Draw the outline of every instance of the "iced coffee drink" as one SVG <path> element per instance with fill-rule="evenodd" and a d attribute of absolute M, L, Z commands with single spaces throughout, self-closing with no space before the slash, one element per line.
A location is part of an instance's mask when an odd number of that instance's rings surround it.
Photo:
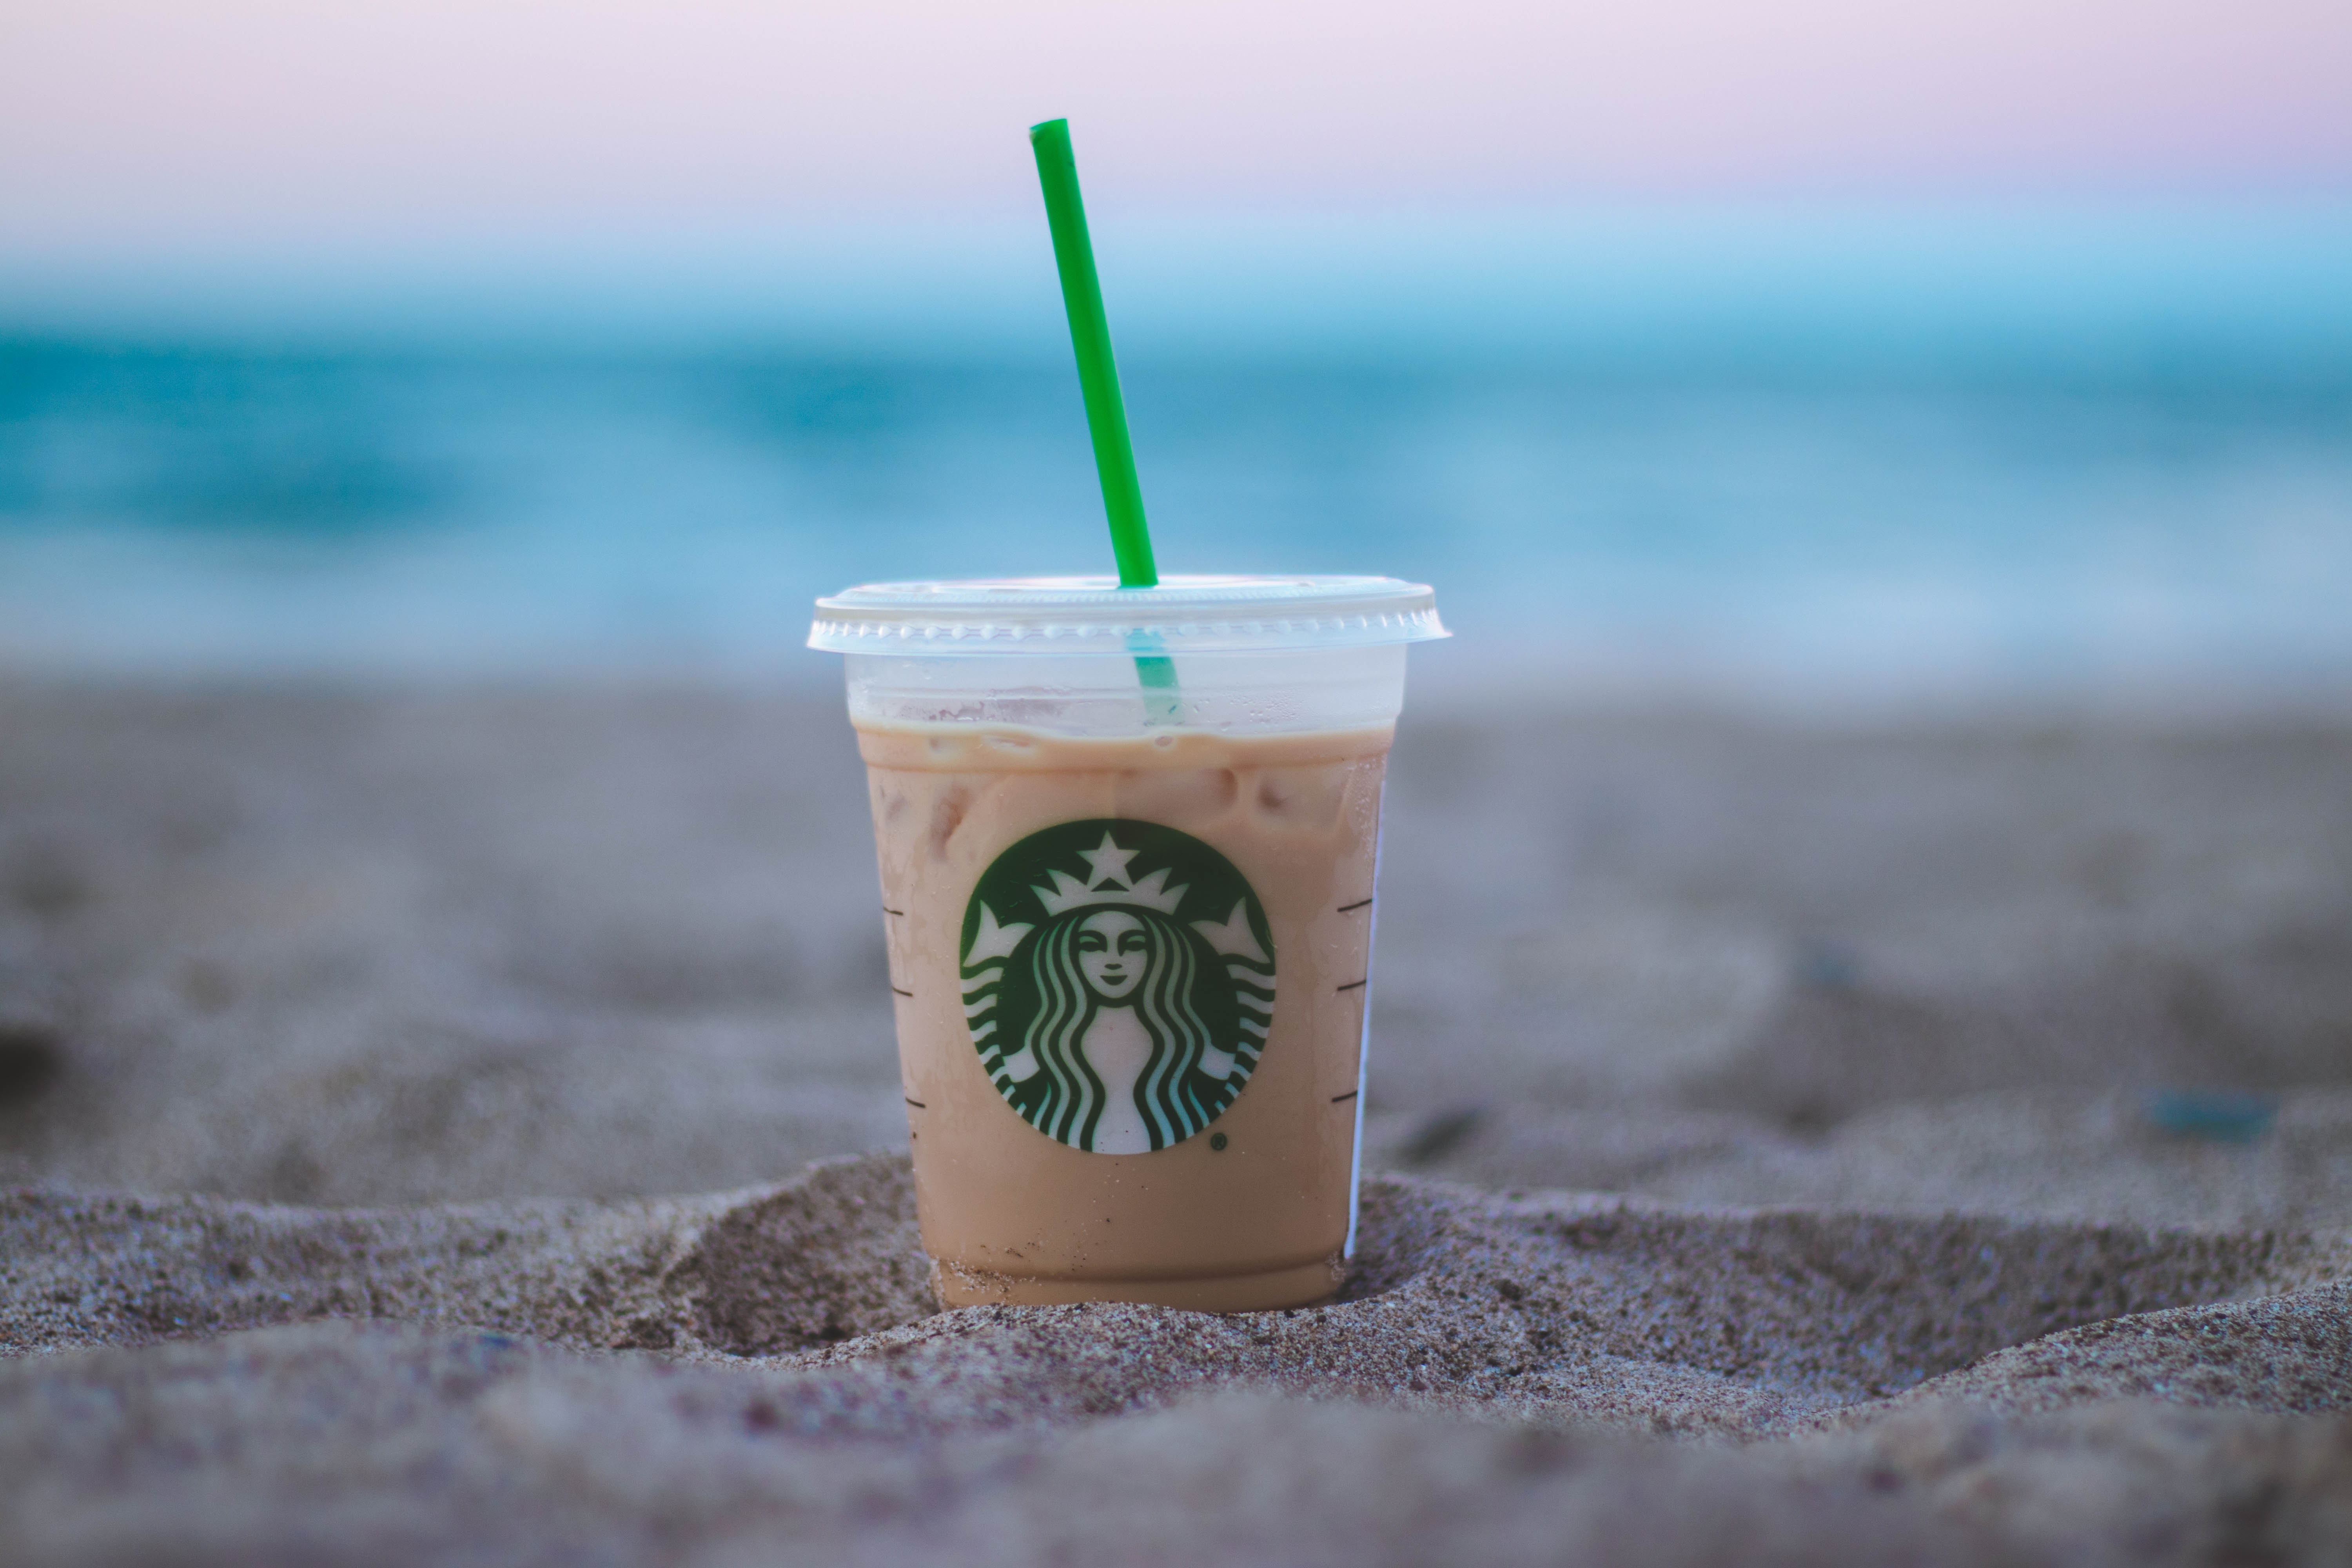
<path fill-rule="evenodd" d="M 851 652 L 852 715 L 868 773 L 921 1230 L 944 1304 L 1125 1300 L 1223 1311 L 1297 1305 L 1328 1297 L 1343 1280 L 1352 1221 L 1381 790 L 1408 635 L 1440 636 L 1425 589 L 1372 580 L 1243 580 L 1122 593 L 1076 584 L 927 584 L 914 610 L 933 639 L 956 620 L 947 590 L 983 601 L 965 615 L 992 629 L 957 652 Z M 906 635 L 873 623 L 875 588 L 825 601 L 814 640 L 824 647 Z M 1049 626 L 1024 654 L 984 647 L 1017 607 Z M 1139 644 L 1173 668 L 1172 700 L 1156 705 L 1129 650 Z M 1108 647 L 1073 653 L 1088 610 L 1108 621 Z"/>

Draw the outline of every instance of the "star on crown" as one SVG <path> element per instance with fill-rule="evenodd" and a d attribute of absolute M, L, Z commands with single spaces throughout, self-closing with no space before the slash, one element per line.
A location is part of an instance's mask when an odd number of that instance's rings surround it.
<path fill-rule="evenodd" d="M 1141 905 L 1172 916 L 1190 887 L 1184 883 L 1171 889 L 1165 886 L 1171 868 L 1164 867 L 1135 881 L 1127 868 L 1140 851 L 1120 848 L 1108 829 L 1098 848 L 1078 853 L 1089 864 L 1090 875 L 1084 883 L 1059 868 L 1048 871 L 1054 888 L 1032 887 L 1049 917 L 1072 908 L 1098 904 Z"/>

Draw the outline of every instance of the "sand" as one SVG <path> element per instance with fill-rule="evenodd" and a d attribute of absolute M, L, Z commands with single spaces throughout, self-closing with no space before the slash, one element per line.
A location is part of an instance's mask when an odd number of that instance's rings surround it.
<path fill-rule="evenodd" d="M 1368 1112 L 1376 1162 L 1357 1274 L 1334 1306 L 1228 1319 L 1137 1307 L 935 1309 L 916 1245 L 859 765 L 823 700 L 772 692 L 162 690 L 0 685 L 0 1510 L 16 1563 L 493 1562 L 2332 1563 L 2352 1547 L 2352 732 L 2284 723 L 1961 724 L 1840 731 L 1691 715 L 1409 713 L 1392 771 Z"/>

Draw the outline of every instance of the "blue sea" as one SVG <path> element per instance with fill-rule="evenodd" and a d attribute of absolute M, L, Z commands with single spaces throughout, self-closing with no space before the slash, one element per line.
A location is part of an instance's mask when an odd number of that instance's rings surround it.
<path fill-rule="evenodd" d="M 1163 571 L 1373 571 L 1433 583 L 1457 637 L 1434 668 L 1595 694 L 1867 704 L 2104 701 L 2340 705 L 2352 698 L 2352 219 L 2300 209 L 2229 226 L 2198 211 L 2103 221 L 1747 217 L 1504 227 L 1455 249 L 1429 226 L 1184 228 L 1104 247 L 1132 425 Z M 89 277 L 22 266 L 0 278 L 0 670 L 119 677 L 567 678 L 581 675 L 832 680 L 831 665 L 800 647 L 811 597 L 860 580 L 1108 569 L 1087 445 L 1039 241 L 998 234 L 877 279 L 877 268 L 809 241 L 762 268 L 669 262 L 530 282 L 530 264 L 416 288 L 321 261 L 307 294 L 251 268 Z"/>

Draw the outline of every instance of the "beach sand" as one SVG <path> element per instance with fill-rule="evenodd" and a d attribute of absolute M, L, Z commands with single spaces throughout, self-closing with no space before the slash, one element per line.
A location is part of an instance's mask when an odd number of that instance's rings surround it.
<path fill-rule="evenodd" d="M 1384 845 L 1363 1254 L 1336 1305 L 1225 1319 L 1124 1306 L 936 1311 L 915 1237 L 862 777 L 832 698 L 703 689 L 446 692 L 77 687 L 0 684 L 0 1510 L 24 1563 L 474 1562 L 2340 1562 L 2352 1537 L 2352 731 L 2315 724 L 1990 721 L 1836 730 L 1697 714 L 1562 712 L 1516 721 L 1428 703 L 1401 731 Z"/>

